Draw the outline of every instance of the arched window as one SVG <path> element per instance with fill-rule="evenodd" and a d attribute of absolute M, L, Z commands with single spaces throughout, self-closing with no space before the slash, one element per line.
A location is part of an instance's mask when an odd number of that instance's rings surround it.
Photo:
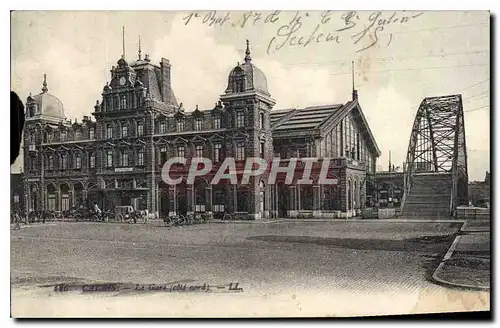
<path fill-rule="evenodd" d="M 244 71 L 240 68 L 239 67 L 234 70 L 232 79 L 233 81 L 233 86 L 232 84 L 233 92 L 237 93 L 246 91 L 245 90 L 245 76 Z"/>

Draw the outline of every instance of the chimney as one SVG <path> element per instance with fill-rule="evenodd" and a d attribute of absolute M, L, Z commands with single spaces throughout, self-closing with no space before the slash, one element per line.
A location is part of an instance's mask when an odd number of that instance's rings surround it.
<path fill-rule="evenodd" d="M 358 99 L 358 91 L 354 89 L 352 95 L 352 99 L 353 101 Z"/>
<path fill-rule="evenodd" d="M 162 101 L 167 104 L 172 104 L 171 93 L 171 66 L 168 59 L 162 58 L 161 59 L 160 65 L 161 69 L 161 86 L 160 90 L 161 90 Z"/>
<path fill-rule="evenodd" d="M 150 59 L 149 54 L 145 54 L 145 59 L 144 60 L 148 62 L 150 61 Z"/>

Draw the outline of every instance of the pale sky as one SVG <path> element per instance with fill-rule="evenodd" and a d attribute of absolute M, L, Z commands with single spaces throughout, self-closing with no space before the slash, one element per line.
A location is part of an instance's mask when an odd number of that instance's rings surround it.
<path fill-rule="evenodd" d="M 101 99 L 102 88 L 109 79 L 109 71 L 122 54 L 122 26 L 125 26 L 126 59 L 130 62 L 137 58 L 138 38 L 140 34 L 143 56 L 148 53 L 153 62 L 158 63 L 163 56 L 172 63 L 172 84 L 175 95 L 187 110 L 211 108 L 225 90 L 229 71 L 244 58 L 245 38 L 250 40 L 253 63 L 261 69 L 267 77 L 270 93 L 277 101 L 275 109 L 348 102 L 351 97 L 352 84 L 351 61 L 355 60 L 355 82 L 361 106 L 382 153 L 378 161 L 381 170 L 387 170 L 390 149 L 394 165 L 401 166 L 405 160 L 411 129 L 416 111 L 424 97 L 463 94 L 470 180 L 483 180 L 486 171 L 490 171 L 490 110 L 489 106 L 490 66 L 489 12 L 396 12 L 382 12 L 363 38 L 355 42 L 376 16 L 371 12 L 357 12 L 348 22 L 355 27 L 341 32 L 334 31 L 346 27 L 345 12 L 333 12 L 321 23 L 321 11 L 300 12 L 301 28 L 293 32 L 292 36 L 303 37 L 304 44 L 318 27 L 314 40 L 322 33 L 331 33 L 331 42 L 310 42 L 305 46 L 285 44 L 277 50 L 268 52 L 268 44 L 276 47 L 285 41 L 288 23 L 294 18 L 296 12 L 286 12 L 270 17 L 268 12 L 249 17 L 244 27 L 239 26 L 246 12 L 230 12 L 228 21 L 210 26 L 207 12 L 201 12 L 185 26 L 186 12 L 54 12 L 13 12 L 12 17 L 12 88 L 24 101 L 29 93 L 36 94 L 41 91 L 43 74 L 47 74 L 49 92 L 62 100 L 68 118 L 75 119 L 90 114 L 96 101 Z M 384 26 L 376 32 L 377 44 L 361 52 L 357 51 L 373 43 L 376 26 Z M 417 16 L 402 24 L 402 16 Z M 217 11 L 216 17 L 225 18 L 226 11 Z M 17 171 L 21 164 L 19 159 L 12 169 Z"/>

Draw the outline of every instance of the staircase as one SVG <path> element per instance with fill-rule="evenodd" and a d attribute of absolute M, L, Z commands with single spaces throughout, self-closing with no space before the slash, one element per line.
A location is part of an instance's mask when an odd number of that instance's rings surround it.
<path fill-rule="evenodd" d="M 413 183 L 409 193 L 406 198 L 402 211 L 402 217 L 407 218 L 420 218 L 447 219 L 451 218 L 450 205 L 452 186 L 452 176 L 448 173 L 422 173 L 413 175 Z"/>

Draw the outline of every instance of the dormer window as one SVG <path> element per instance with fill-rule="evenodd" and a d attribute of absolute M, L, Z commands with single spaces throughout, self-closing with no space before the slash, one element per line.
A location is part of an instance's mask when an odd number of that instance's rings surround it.
<path fill-rule="evenodd" d="M 243 70 L 239 67 L 236 67 L 233 73 L 233 83 L 232 88 L 234 93 L 244 92 L 245 90 L 245 74 Z"/>
<path fill-rule="evenodd" d="M 216 129 L 216 130 L 221 128 L 221 117 L 219 116 L 215 116 L 214 119 L 214 129 Z"/>
<path fill-rule="evenodd" d="M 80 131 L 76 131 L 75 134 L 75 140 L 80 140 L 81 136 L 81 132 Z"/>
<path fill-rule="evenodd" d="M 112 102 L 110 97 L 108 96 L 105 100 L 105 111 L 111 111 L 113 110 L 112 106 Z"/>
<path fill-rule="evenodd" d="M 166 124 L 165 120 L 161 120 L 159 124 L 159 133 L 163 133 L 162 134 L 166 132 Z"/>
<path fill-rule="evenodd" d="M 236 128 L 241 128 L 245 126 L 245 116 L 244 112 L 240 111 L 236 113 Z"/>
<path fill-rule="evenodd" d="M 36 111 L 36 107 L 37 106 L 33 105 L 29 107 L 29 117 L 31 117 L 35 116 Z"/>
<path fill-rule="evenodd" d="M 60 141 L 66 141 L 67 137 L 67 136 L 66 132 L 61 132 L 60 137 Z"/>
<path fill-rule="evenodd" d="M 177 132 L 183 132 L 184 130 L 184 120 L 182 119 L 178 119 L 177 122 Z"/>
<path fill-rule="evenodd" d="M 202 129 L 202 121 L 200 117 L 197 117 L 195 120 L 195 130 L 197 131 L 201 131 Z"/>
<path fill-rule="evenodd" d="M 94 139 L 94 129 L 92 128 L 90 128 L 89 133 L 89 139 L 92 140 Z"/>

